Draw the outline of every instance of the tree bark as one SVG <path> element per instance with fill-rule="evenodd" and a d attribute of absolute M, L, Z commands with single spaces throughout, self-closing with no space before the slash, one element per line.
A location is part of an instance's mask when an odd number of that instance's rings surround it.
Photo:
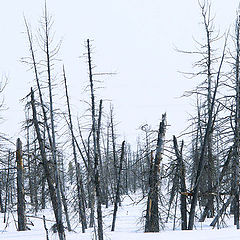
<path fill-rule="evenodd" d="M 99 169 L 98 154 L 97 147 L 96 128 L 95 109 L 95 100 L 93 82 L 92 68 L 91 55 L 91 51 L 90 46 L 89 39 L 87 39 L 87 49 L 88 55 L 89 75 L 90 84 L 91 96 L 91 100 L 92 120 L 92 134 L 93 138 L 94 156 L 94 180 L 96 193 L 97 207 L 97 211 L 98 231 L 98 236 L 99 240 L 103 240 L 103 223 L 102 219 L 101 200 L 100 185 L 99 172 L 98 167 Z"/>
<path fill-rule="evenodd" d="M 26 225 L 26 220 L 25 209 L 26 211 L 25 202 L 24 183 L 24 175 L 22 153 L 22 143 L 19 137 L 17 140 L 16 158 L 17 166 L 17 196 L 18 202 L 17 206 L 18 220 L 18 231 L 23 231 L 27 230 Z"/>
<path fill-rule="evenodd" d="M 160 165 L 164 148 L 164 140 L 166 129 L 166 114 L 162 114 L 162 120 L 160 123 L 158 135 L 157 145 L 155 157 L 153 166 L 152 177 L 152 185 L 150 185 L 148 206 L 147 208 L 149 212 L 148 218 L 149 216 L 149 219 L 145 222 L 149 225 L 145 225 L 145 232 L 159 232 L 159 219 L 158 202 L 159 186 L 158 188 L 159 182 L 159 177 Z"/>
<path fill-rule="evenodd" d="M 114 231 L 115 229 L 116 218 L 118 207 L 118 200 L 120 197 L 119 198 L 120 193 L 120 189 L 121 175 L 122 168 L 124 157 L 125 151 L 124 147 L 125 149 L 125 141 L 122 142 L 121 153 L 120 164 L 119 169 L 117 182 L 116 193 L 114 204 L 114 210 L 113 215 L 112 226 L 111 231 Z"/>
<path fill-rule="evenodd" d="M 180 199 L 181 203 L 181 226 L 182 230 L 186 230 L 187 228 L 187 210 L 186 195 L 182 194 L 186 192 L 185 173 L 185 169 L 183 161 L 182 153 L 179 149 L 176 137 L 174 136 L 173 135 L 174 148 L 178 163 L 178 174 L 180 179 L 181 193 Z"/>

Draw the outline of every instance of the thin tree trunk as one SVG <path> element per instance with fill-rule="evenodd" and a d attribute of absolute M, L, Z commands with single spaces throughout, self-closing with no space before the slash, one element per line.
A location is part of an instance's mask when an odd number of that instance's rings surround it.
<path fill-rule="evenodd" d="M 211 223 L 210 226 L 215 227 L 216 224 L 222 215 L 226 210 L 229 205 L 234 198 L 234 197 L 236 197 L 231 195 L 227 201 L 228 202 L 224 203 L 221 209 L 217 215 Z"/>
<path fill-rule="evenodd" d="M 72 231 L 69 217 L 68 210 L 67 201 L 63 187 L 63 184 L 62 184 L 60 179 L 60 188 L 62 199 L 62 201 L 64 209 L 66 219 L 67 227 L 68 231 Z"/>
<path fill-rule="evenodd" d="M 0 212 L 3 213 L 4 213 L 3 201 L 2 196 L 3 181 L 3 179 L 1 179 L 0 186 Z M 3 175 L 0 176 L 3 177 Z"/>
<path fill-rule="evenodd" d="M 62 220 L 62 209 L 61 196 L 60 189 L 59 176 L 57 159 L 56 154 L 57 149 L 56 148 L 55 130 L 54 117 L 53 103 L 52 90 L 52 77 L 51 70 L 50 49 L 49 35 L 50 25 L 49 27 L 50 21 L 48 15 L 46 3 L 45 1 L 44 20 L 44 25 L 45 37 L 44 41 L 45 45 L 45 49 L 47 68 L 48 88 L 49 92 L 50 110 L 51 131 L 52 137 L 52 149 L 51 147 L 53 160 L 55 167 L 55 176 L 56 192 L 57 202 L 58 208 L 57 206 L 58 216 L 58 221 L 60 225 L 63 225 Z M 60 240 L 64 240 L 65 239 L 64 228 L 59 232 L 59 236 Z"/>
<path fill-rule="evenodd" d="M 65 92 L 67 103 L 68 112 L 69 126 L 71 134 L 72 144 L 72 148 L 75 166 L 77 185 L 78 206 L 79 208 L 79 218 L 81 219 L 82 227 L 82 232 L 84 233 L 86 228 L 87 228 L 86 218 L 84 204 L 81 199 L 81 188 L 80 184 L 82 184 L 80 180 L 81 176 L 80 175 L 80 170 L 77 159 L 76 147 L 75 145 L 72 120 L 70 105 L 68 90 L 67 84 L 67 80 L 64 67 L 63 65 L 63 73 L 65 89 Z"/>
<path fill-rule="evenodd" d="M 8 160 L 7 175 L 5 190 L 5 197 L 4 212 L 4 221 L 2 222 L 6 223 L 6 216 L 8 208 L 9 200 L 10 199 L 9 196 L 9 182 L 10 168 L 11 154 L 9 150 L 8 155 Z"/>
<path fill-rule="evenodd" d="M 125 150 L 124 151 L 125 145 L 125 141 L 122 142 L 121 153 L 120 164 L 119 169 L 117 183 L 116 194 L 114 204 L 114 210 L 113 215 L 112 226 L 111 231 L 114 231 L 115 229 L 116 218 L 118 207 L 118 201 L 120 193 L 120 189 L 121 175 L 122 167 L 124 158 Z"/>
<path fill-rule="evenodd" d="M 100 183 L 99 174 L 98 167 L 99 169 L 97 145 L 96 132 L 96 128 L 95 109 L 95 100 L 93 82 L 92 68 L 91 57 L 91 53 L 89 40 L 88 38 L 87 43 L 88 59 L 89 71 L 89 75 L 91 94 L 91 98 L 92 118 L 92 131 L 93 135 L 94 153 L 94 174 L 95 180 L 94 178 L 96 194 L 97 206 L 97 210 L 98 230 L 98 236 L 99 240 L 103 240 L 103 228 L 102 213 L 101 206 Z"/>

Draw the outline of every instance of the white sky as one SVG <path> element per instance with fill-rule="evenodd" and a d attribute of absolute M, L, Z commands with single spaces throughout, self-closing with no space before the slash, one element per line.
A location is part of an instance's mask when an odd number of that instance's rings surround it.
<path fill-rule="evenodd" d="M 178 73 L 178 69 L 184 71 L 190 67 L 193 59 L 179 54 L 174 50 L 174 46 L 184 49 L 190 50 L 194 49 L 193 35 L 196 39 L 201 39 L 204 35 L 201 24 L 200 11 L 197 0 L 99 0 L 48 0 L 48 7 L 55 20 L 56 39 L 63 38 L 63 44 L 60 56 L 65 63 L 69 81 L 71 95 L 74 101 L 74 110 L 81 112 L 81 94 L 86 84 L 86 64 L 83 59 L 79 58 L 85 51 L 83 45 L 87 38 L 93 39 L 95 48 L 94 61 L 97 66 L 96 72 L 118 72 L 112 77 L 105 77 L 104 88 L 101 93 L 107 99 L 111 99 L 114 105 L 116 118 L 120 123 L 118 132 L 133 142 L 136 138 L 140 124 L 147 122 L 154 127 L 158 126 L 162 113 L 167 112 L 168 122 L 171 126 L 169 130 L 171 134 L 177 134 L 186 127 L 187 112 L 192 111 L 188 100 L 177 98 L 194 85 L 193 80 L 188 80 Z M 9 108 L 4 114 L 6 121 L 0 126 L 1 132 L 7 133 L 11 136 L 17 137 L 20 130 L 19 122 L 23 119 L 22 104 L 18 101 L 29 92 L 32 75 L 20 61 L 21 57 L 28 56 L 28 45 L 26 35 L 22 34 L 25 30 L 23 19 L 23 13 L 31 23 L 33 30 L 37 28 L 44 4 L 44 0 L 11 0 L 5 1 L 1 0 L 0 29 L 1 34 L 0 43 L 0 74 L 8 76 L 8 85 L 5 91 L 5 103 Z M 223 32 L 234 22 L 236 10 L 239 0 L 214 0 L 212 4 L 212 11 L 216 16 L 215 21 L 217 27 Z M 107 111 L 109 103 L 105 104 Z"/>

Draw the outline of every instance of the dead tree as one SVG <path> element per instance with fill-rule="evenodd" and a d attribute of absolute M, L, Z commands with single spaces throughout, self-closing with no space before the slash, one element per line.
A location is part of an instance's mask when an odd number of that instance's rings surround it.
<path fill-rule="evenodd" d="M 233 147 L 230 147 L 229 152 L 228 150 L 227 158 L 222 167 L 222 169 L 219 175 L 217 182 L 213 187 L 212 191 L 214 192 L 219 191 L 219 183 L 220 185 L 226 173 L 229 168 L 230 161 L 232 160 L 233 156 Z M 199 222 L 204 222 L 205 219 L 207 215 L 207 210 L 208 212 L 209 207 L 210 206 L 206 205 L 199 220 Z M 217 219 L 218 220 L 221 216 L 222 215 L 218 213 L 216 217 Z M 222 213 L 225 211 L 220 210 L 220 213 Z M 231 195 L 230 196 L 229 198 L 233 199 Z M 230 203 L 231 203 L 231 201 L 230 202 L 228 200 L 226 201 Z M 209 201 L 208 204 L 210 204 Z M 224 206 L 226 205 L 225 203 Z"/>
<path fill-rule="evenodd" d="M 17 142 L 16 156 L 17 168 L 17 196 L 18 202 L 17 206 L 18 220 L 18 231 L 23 231 L 27 230 L 26 225 L 25 202 L 24 183 L 24 178 L 23 161 L 22 154 L 23 156 L 22 149 L 22 143 L 20 139 L 18 137 Z"/>
<path fill-rule="evenodd" d="M 64 240 L 65 238 L 64 227 L 60 217 L 59 216 L 59 209 L 58 211 L 59 204 L 54 183 L 55 178 L 52 178 L 51 169 L 50 171 L 49 163 L 47 159 L 46 150 L 45 152 L 45 147 L 37 118 L 37 114 L 35 104 L 34 93 L 32 89 L 31 90 L 31 103 L 33 118 L 33 122 L 36 133 L 39 146 L 44 170 L 48 185 L 52 204 L 55 217 L 57 226 L 58 235 L 60 240 Z"/>
<path fill-rule="evenodd" d="M 205 39 L 203 43 L 197 42 L 197 47 L 195 51 L 182 51 L 183 53 L 194 54 L 201 56 L 199 60 L 194 63 L 194 67 L 198 70 L 193 73 L 187 73 L 194 77 L 200 77 L 202 78 L 201 82 L 194 91 L 190 91 L 186 92 L 185 96 L 189 96 L 193 94 L 197 94 L 197 104 L 198 106 L 196 120 L 197 129 L 194 136 L 195 145 L 193 148 L 193 172 L 191 181 L 191 185 L 194 185 L 194 180 L 197 174 L 199 163 L 200 153 L 199 149 L 203 144 L 206 130 L 209 119 L 213 117 L 216 112 L 215 106 L 212 107 L 213 97 L 216 84 L 216 77 L 218 73 L 217 65 L 221 57 L 216 56 L 216 49 L 214 49 L 214 44 L 219 38 L 219 34 L 214 31 L 214 23 L 211 14 L 211 3 L 207 0 L 199 1 L 199 4 L 202 16 L 202 22 L 204 30 Z M 203 171 L 203 175 L 199 189 L 200 193 L 208 192 L 212 192 L 216 174 L 214 149 L 215 126 L 215 122 L 211 120 L 212 121 L 206 141 L 206 144 L 203 157 L 206 158 Z M 199 200 L 201 206 L 208 206 L 206 217 L 213 217 L 214 213 L 214 197 L 211 193 L 207 195 L 203 196 Z"/>
<path fill-rule="evenodd" d="M 239 199 L 240 188 L 239 183 L 240 175 L 239 177 L 239 172 L 240 140 L 240 12 L 238 9 L 238 14 L 235 27 L 235 47 L 236 45 L 235 54 L 235 62 L 234 66 L 235 80 L 235 119 L 234 136 L 233 163 L 233 167 L 232 190 L 234 197 L 233 201 L 234 215 L 234 223 L 239 230 L 240 226 L 240 222 L 239 224 L 240 219 L 239 212 L 240 212 Z"/>
<path fill-rule="evenodd" d="M 117 186 L 117 161 L 116 146 L 116 142 L 114 130 L 113 115 L 113 108 L 111 105 L 110 112 L 110 116 L 111 132 L 112 144 L 113 156 L 114 172 L 114 184 L 115 182 L 114 186 Z"/>
<path fill-rule="evenodd" d="M 185 169 L 183 161 L 182 153 L 183 141 L 182 144 L 181 149 L 179 149 L 176 137 L 174 136 L 173 135 L 173 139 L 175 154 L 177 158 L 178 166 L 178 176 L 180 181 L 181 193 L 180 200 L 181 204 L 180 209 L 181 207 L 181 229 L 183 230 L 187 230 L 187 208 L 186 195 L 183 193 L 186 193 L 186 189 L 185 174 Z"/>
<path fill-rule="evenodd" d="M 84 203 L 82 202 L 81 189 L 81 183 L 80 178 L 81 180 L 80 171 L 80 170 L 77 158 L 76 147 L 74 136 L 72 118 L 70 104 L 68 90 L 67 84 L 67 80 L 64 67 L 63 65 L 63 73 L 65 89 L 65 93 L 67 102 L 68 114 L 68 119 L 69 123 L 68 123 L 71 135 L 72 145 L 73 156 L 75 165 L 75 170 L 76 178 L 77 184 L 76 182 L 77 188 L 78 203 L 79 211 L 79 219 L 81 219 L 82 227 L 82 231 L 84 234 L 86 227 L 87 229 L 86 216 L 85 212 Z"/>
<path fill-rule="evenodd" d="M 67 200 L 65 196 L 65 192 L 64 191 L 62 182 L 61 182 L 62 180 L 60 179 L 60 188 L 62 199 L 63 206 L 66 218 L 67 227 L 68 231 L 72 231 L 71 226 L 70 220 L 68 212 L 68 205 Z"/>
<path fill-rule="evenodd" d="M 103 166 L 101 153 L 100 138 L 101 134 L 101 130 L 102 112 L 102 108 L 103 110 L 102 103 L 102 98 L 100 101 L 99 107 L 99 111 L 98 120 L 96 137 L 97 139 L 97 147 L 99 162 L 100 171 L 100 175 L 103 176 Z M 107 205 L 107 203 L 106 203 L 108 200 L 107 192 L 106 188 L 107 188 L 105 177 L 102 177 L 100 184 L 101 196 L 101 203 Z"/>
<path fill-rule="evenodd" d="M 4 213 L 3 201 L 2 196 L 3 181 L 3 178 L 2 180 L 1 178 L 0 187 L 0 212 L 3 213 Z M 1 177 L 2 179 L 2 175 L 3 176 L 1 173 Z"/>
<path fill-rule="evenodd" d="M 52 138 L 52 156 L 55 168 L 54 174 L 55 174 L 56 193 L 57 195 L 57 202 L 58 208 L 57 206 L 58 216 L 58 221 L 60 225 L 63 225 L 62 220 L 62 205 L 61 201 L 60 182 L 58 170 L 58 166 L 56 154 L 57 149 L 56 148 L 55 127 L 54 120 L 54 116 L 52 86 L 52 67 L 51 59 L 56 53 L 57 52 L 51 53 L 50 46 L 50 38 L 51 20 L 49 17 L 47 9 L 46 2 L 45 4 L 43 30 L 45 35 L 44 42 L 44 52 L 46 57 L 47 73 L 48 87 L 49 93 L 50 109 L 51 132 Z M 60 240 L 61 240 L 65 239 L 65 235 L 61 234 L 60 236 L 59 234 Z"/>
<path fill-rule="evenodd" d="M 26 19 L 25 22 L 28 36 L 30 52 L 32 61 L 31 64 L 33 67 L 34 72 L 38 90 L 44 119 L 44 124 L 46 128 L 48 136 L 49 143 L 51 148 L 52 157 L 55 168 L 55 182 L 56 186 L 57 202 L 58 206 L 56 209 L 58 212 L 57 217 L 59 218 L 58 220 L 59 226 L 63 225 L 62 222 L 62 214 L 61 193 L 59 183 L 59 177 L 57 160 L 56 153 L 55 125 L 54 124 L 54 115 L 52 91 L 52 61 L 53 57 L 57 54 L 59 47 L 58 46 L 52 50 L 50 48 L 51 41 L 50 34 L 52 23 L 51 17 L 49 17 L 46 4 L 45 2 L 44 16 L 43 17 L 42 29 L 43 33 L 40 37 L 43 45 L 42 49 L 45 55 L 45 61 L 44 61 L 46 69 L 49 94 L 50 111 L 51 130 L 48 123 L 47 113 L 45 109 L 45 105 L 43 100 L 39 77 L 36 59 L 34 53 L 32 36 L 28 25 Z M 61 240 L 65 238 L 63 233 L 62 235 L 61 230 L 60 228 L 59 237 Z"/>
<path fill-rule="evenodd" d="M 158 202 L 158 198 L 159 192 L 158 188 L 159 182 L 159 177 L 160 165 L 164 148 L 164 140 L 166 129 L 166 114 L 162 114 L 162 119 L 160 123 L 158 134 L 157 144 L 154 162 L 153 165 L 151 175 L 151 182 L 149 187 L 150 187 L 148 195 L 148 205 L 147 207 L 148 213 L 145 225 L 145 232 L 159 232 L 159 219 Z"/>
<path fill-rule="evenodd" d="M 189 215 L 188 230 L 193 230 L 195 212 L 199 191 L 200 184 L 203 171 L 206 163 L 205 154 L 207 150 L 207 148 L 209 137 L 209 133 L 210 135 L 212 130 L 213 124 L 214 114 L 215 102 L 221 74 L 222 67 L 225 56 L 225 51 L 226 47 L 227 37 L 226 37 L 224 45 L 223 51 L 216 78 L 216 82 L 211 102 L 210 114 L 208 117 L 207 125 L 205 131 L 202 144 L 201 145 L 198 167 L 193 190 L 192 189 L 192 194 L 191 207 Z"/>
<path fill-rule="evenodd" d="M 6 223 L 6 216 L 8 209 L 9 202 L 9 198 L 10 190 L 9 192 L 10 185 L 9 187 L 10 171 L 11 157 L 11 153 L 9 149 L 8 156 L 7 166 L 6 175 L 7 175 L 6 178 L 5 192 L 5 196 L 4 211 L 4 221 L 2 222 Z"/>
<path fill-rule="evenodd" d="M 124 157 L 125 151 L 124 147 L 125 149 L 125 141 L 122 142 L 121 153 L 120 162 L 118 176 L 116 189 L 116 193 L 114 203 L 114 208 L 113 215 L 112 226 L 111 231 L 114 231 L 115 229 L 116 218 L 118 207 L 118 200 L 120 197 L 119 198 L 120 193 L 120 189 L 121 175 L 122 168 Z"/>
<path fill-rule="evenodd" d="M 94 180 L 96 193 L 97 209 L 98 232 L 98 236 L 99 240 L 103 240 L 103 223 L 102 219 L 101 198 L 100 188 L 99 167 L 99 163 L 97 147 L 97 137 L 96 130 L 97 130 L 96 126 L 95 105 L 95 99 L 93 81 L 92 67 L 91 52 L 89 39 L 87 39 L 87 52 L 88 56 L 89 76 L 91 95 L 91 101 L 92 121 L 92 134 L 93 140 L 94 160 Z"/>

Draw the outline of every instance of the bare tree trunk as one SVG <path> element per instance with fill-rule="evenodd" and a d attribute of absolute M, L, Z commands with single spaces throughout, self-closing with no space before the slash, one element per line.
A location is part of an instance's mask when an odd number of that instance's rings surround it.
<path fill-rule="evenodd" d="M 28 175 L 29 189 L 31 205 L 33 206 L 34 204 L 34 194 L 33 190 L 32 173 L 31 163 L 30 159 L 31 161 L 30 154 L 30 142 L 29 125 L 28 121 L 29 117 L 29 110 L 27 110 L 26 117 L 25 116 L 26 122 L 26 130 L 27 146 L 27 159 L 28 171 Z"/>
<path fill-rule="evenodd" d="M 41 197 L 41 203 L 42 209 L 45 209 L 46 205 L 46 199 L 45 184 L 46 181 L 45 174 L 44 172 L 42 175 L 42 182 Z"/>
<path fill-rule="evenodd" d="M 6 216 L 8 208 L 9 200 L 9 182 L 10 168 L 11 154 L 9 150 L 8 155 L 8 159 L 7 172 L 7 176 L 5 190 L 5 197 L 4 212 L 4 221 L 2 222 L 6 223 Z"/>
<path fill-rule="evenodd" d="M 239 171 L 240 141 L 240 76 L 239 78 L 240 67 L 240 17 L 238 12 L 235 29 L 236 39 L 236 48 L 235 71 L 236 93 L 235 102 L 236 106 L 235 115 L 235 134 L 234 143 L 235 141 L 234 148 L 234 155 L 233 164 L 234 168 L 233 177 L 233 189 L 235 198 L 234 199 L 234 223 L 237 227 L 238 230 L 240 228 L 240 224 L 239 222 L 240 218 L 239 214 L 240 210 L 239 201 Z"/>
<path fill-rule="evenodd" d="M 49 27 L 50 22 L 47 9 L 46 3 L 45 2 L 44 19 L 44 25 L 45 37 L 44 41 L 45 45 L 45 49 L 44 51 L 46 55 L 47 70 L 48 84 L 49 95 L 50 107 L 50 117 L 51 123 L 52 143 L 52 154 L 53 160 L 55 167 L 55 178 L 56 190 L 57 202 L 58 208 L 57 206 L 58 216 L 58 221 L 60 225 L 63 225 L 62 220 L 62 207 L 61 198 L 60 187 L 59 176 L 57 159 L 56 154 L 56 143 L 55 134 L 54 113 L 53 107 L 52 86 L 52 81 L 50 53 L 50 48 L 49 50 L 50 44 L 49 35 L 50 25 Z M 61 240 L 65 239 L 64 228 L 63 229 L 63 233 L 59 231 L 59 236 L 60 240 Z"/>
<path fill-rule="evenodd" d="M 221 172 L 219 175 L 219 177 L 216 184 L 213 186 L 212 190 L 214 193 L 217 189 L 219 192 L 218 187 L 220 186 L 218 186 L 222 181 L 225 174 L 229 167 L 229 164 L 233 154 L 233 147 L 230 147 L 228 154 L 228 155 L 227 159 L 223 165 Z M 210 202 L 208 202 L 203 211 L 201 216 L 199 220 L 199 222 L 204 222 L 205 218 L 206 218 L 209 207 L 208 204 L 210 204 Z"/>
<path fill-rule="evenodd" d="M 179 149 L 176 137 L 174 136 L 173 135 L 174 148 L 178 163 L 178 172 L 180 180 L 181 192 L 180 200 L 181 202 L 181 226 L 182 230 L 186 230 L 187 228 L 187 210 L 186 195 L 182 194 L 186 192 L 185 173 L 185 169 L 183 161 L 182 152 L 182 146 L 180 151 Z M 182 145 L 183 147 L 183 143 L 182 141 Z"/>
<path fill-rule="evenodd" d="M 3 179 L 2 177 L 0 184 L 0 212 L 3 213 L 4 213 L 3 201 L 2 196 L 3 181 Z M 2 174 L 1 177 L 3 176 Z"/>
<path fill-rule="evenodd" d="M 101 154 L 100 139 L 101 129 L 102 111 L 102 100 L 100 100 L 99 109 L 98 124 L 96 136 L 97 140 L 97 147 L 99 162 L 100 171 L 100 175 L 103 176 L 103 171 L 102 158 Z M 107 199 L 106 192 L 106 188 L 107 186 L 105 182 L 105 178 L 104 176 L 101 180 L 100 184 L 101 196 L 101 202 L 102 204 L 106 204 Z"/>
<path fill-rule="evenodd" d="M 62 225 L 62 210 L 60 190 L 59 181 L 58 170 L 56 156 L 56 152 L 55 131 L 54 127 L 53 106 L 52 94 L 51 71 L 51 59 L 49 46 L 50 44 L 49 36 L 49 32 L 51 27 L 51 21 L 48 15 L 46 3 L 45 2 L 44 16 L 44 20 L 43 25 L 45 37 L 43 41 L 44 41 L 44 52 L 46 56 L 47 71 L 48 83 L 49 92 L 50 106 L 50 111 L 51 125 L 52 135 L 51 137 L 50 130 L 50 129 L 47 123 L 47 116 L 46 112 L 44 108 L 44 104 L 42 96 L 41 89 L 39 81 L 37 66 L 36 62 L 33 48 L 32 37 L 27 23 L 25 19 L 25 25 L 26 25 L 29 42 L 31 56 L 36 80 L 43 113 L 44 121 L 47 130 L 49 141 L 51 148 L 53 160 L 55 167 L 55 182 L 56 186 L 57 202 L 58 206 L 55 211 L 58 211 L 57 217 L 59 218 L 57 222 L 59 223 L 59 224 L 60 229 Z M 59 236 L 60 240 L 61 240 L 65 239 L 64 230 L 63 228 L 59 230 Z"/>
<path fill-rule="evenodd" d="M 98 167 L 99 169 L 97 145 L 96 130 L 95 108 L 95 100 L 93 82 L 92 68 L 91 57 L 91 53 L 89 40 L 88 38 L 87 43 L 88 58 L 89 72 L 89 76 L 91 92 L 91 98 L 92 118 L 92 127 L 94 150 L 94 179 L 96 194 L 97 206 L 97 210 L 98 230 L 98 236 L 99 240 L 103 240 L 103 223 L 102 219 L 101 200 L 99 172 Z"/>
<path fill-rule="evenodd" d="M 35 105 L 34 94 L 32 88 L 31 91 L 31 103 L 33 115 L 33 122 L 37 136 L 38 141 L 41 155 L 42 159 L 43 166 L 48 184 L 51 200 L 56 221 L 59 238 L 60 240 L 64 240 L 65 238 L 64 227 L 62 221 L 62 220 L 59 216 L 59 209 L 58 211 L 59 204 L 56 193 L 56 190 L 54 186 L 54 180 L 52 177 L 51 173 L 47 159 L 44 145 L 39 126 L 37 118 L 37 115 Z"/>
<path fill-rule="evenodd" d="M 45 216 L 43 214 L 43 219 L 44 227 L 46 234 L 46 240 L 50 240 L 49 239 L 48 229 L 47 229 Z"/>
<path fill-rule="evenodd" d="M 158 187 L 159 183 L 159 179 L 160 163 L 162 159 L 162 156 L 164 148 L 164 140 L 166 128 L 166 114 L 162 114 L 162 120 L 160 123 L 158 135 L 157 145 L 155 157 L 153 166 L 152 177 L 152 185 L 150 185 L 149 195 L 149 200 L 148 202 L 149 206 L 147 207 L 149 212 L 149 217 L 148 221 L 145 222 L 148 223 L 148 226 L 145 225 L 145 232 L 159 232 L 159 222 L 158 201 L 158 197 L 159 191 Z"/>
<path fill-rule="evenodd" d="M 151 200 L 152 202 L 150 194 L 148 194 L 147 207 L 146 214 L 145 231 L 146 232 L 148 232 L 149 226 L 150 222 L 149 224 L 151 213 Z M 154 161 L 153 151 L 151 151 L 150 165 L 149 172 L 149 182 L 148 180 L 149 188 L 152 189 L 153 187 L 152 175 L 153 171 L 153 159 Z M 134 175 L 135 177 L 135 174 Z"/>
<path fill-rule="evenodd" d="M 231 202 L 234 198 L 236 196 L 230 196 L 227 201 L 228 202 L 224 203 L 221 209 L 217 215 L 211 223 L 210 226 L 215 227 L 216 224 L 222 215 L 226 210 L 228 206 L 229 206 Z"/>
<path fill-rule="evenodd" d="M 81 199 L 81 187 L 80 185 L 82 184 L 80 180 L 81 176 L 80 177 L 80 173 L 81 175 L 79 165 L 77 159 L 76 147 L 75 145 L 72 120 L 70 105 L 69 96 L 68 92 L 67 81 L 64 66 L 63 67 L 63 73 L 65 89 L 65 93 L 67 101 L 68 114 L 70 133 L 71 131 L 72 147 L 74 160 L 75 166 L 77 185 L 78 206 L 79 208 L 79 218 L 81 219 L 82 227 L 82 232 L 84 233 L 86 228 L 87 228 L 86 218 L 84 204 Z"/>
<path fill-rule="evenodd" d="M 66 199 L 64 191 L 62 182 L 61 181 L 60 179 L 60 188 L 62 199 L 64 210 L 66 219 L 67 227 L 68 231 L 72 231 L 70 221 L 68 212 L 67 199 Z"/>
<path fill-rule="evenodd" d="M 113 156 L 114 173 L 114 188 L 115 186 L 114 192 L 116 192 L 117 180 L 118 176 L 116 175 L 118 174 L 117 171 L 118 166 L 117 161 L 116 147 L 115 138 L 114 130 L 113 115 L 113 109 L 111 106 L 110 113 L 111 129 L 112 144 Z M 120 202 L 120 199 L 117 200 Z"/>
<path fill-rule="evenodd" d="M 114 204 L 114 210 L 113 215 L 112 226 L 111 231 L 114 231 L 115 230 L 115 226 L 116 218 L 118 207 L 118 201 L 120 193 L 120 189 L 121 175 L 122 168 L 124 157 L 125 152 L 124 147 L 125 149 L 125 141 L 123 141 L 122 144 L 121 151 L 121 155 L 119 169 L 117 183 L 116 194 Z"/>
<path fill-rule="evenodd" d="M 199 161 L 196 178 L 195 183 L 193 190 L 193 195 L 191 203 L 191 207 L 189 216 L 188 229 L 188 230 L 192 230 L 193 228 L 194 222 L 195 210 L 197 203 L 198 194 L 200 183 L 200 181 L 205 164 L 205 154 L 208 142 L 210 132 L 211 132 L 213 121 L 213 112 L 215 104 L 216 96 L 218 88 L 221 71 L 223 62 L 225 55 L 225 51 L 227 38 L 226 37 L 225 41 L 222 55 L 221 60 L 217 74 L 216 81 L 216 83 L 212 99 L 210 115 L 208 116 L 208 120 L 204 136 L 202 145 L 201 146 L 201 150 L 200 154 Z"/>
<path fill-rule="evenodd" d="M 27 230 L 26 226 L 25 203 L 24 184 L 23 162 L 22 155 L 22 143 L 20 139 L 18 137 L 17 142 L 16 156 L 17 168 L 17 194 L 18 202 L 17 206 L 18 220 L 18 231 L 23 231 Z"/>

